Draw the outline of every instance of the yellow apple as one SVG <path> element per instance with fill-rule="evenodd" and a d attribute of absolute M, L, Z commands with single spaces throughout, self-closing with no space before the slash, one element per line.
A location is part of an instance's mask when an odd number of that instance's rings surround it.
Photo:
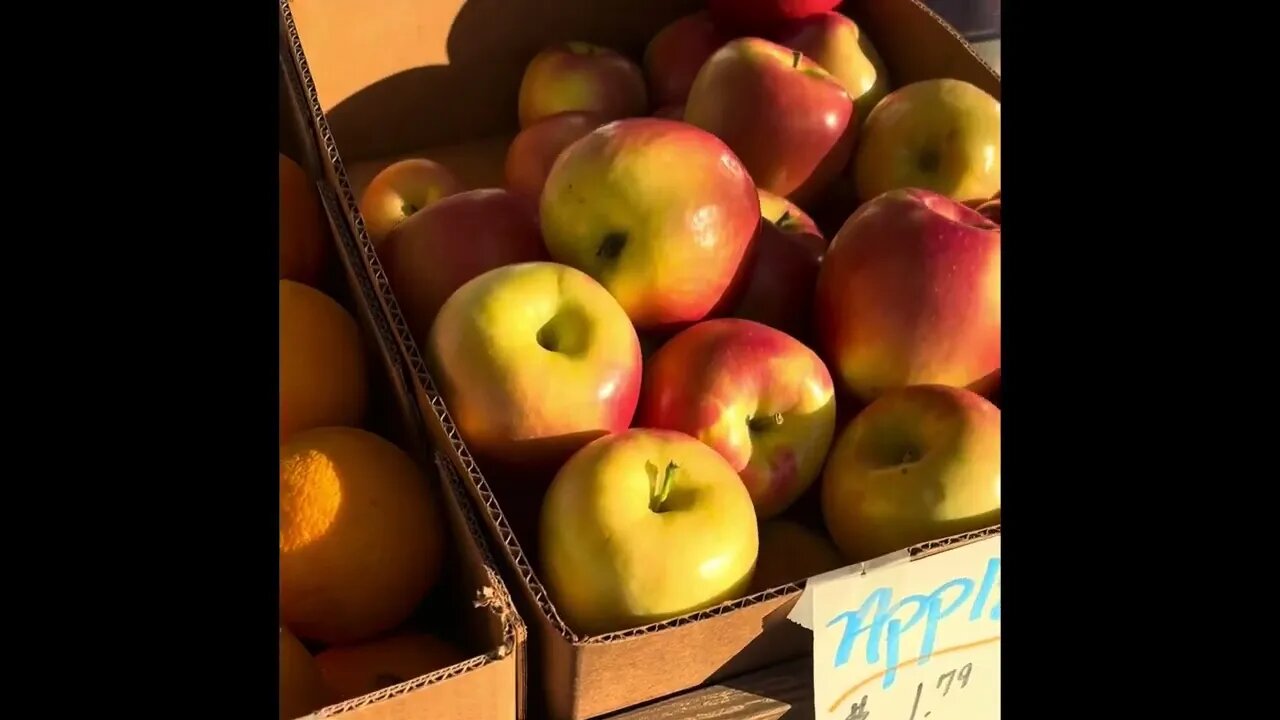
<path fill-rule="evenodd" d="M 890 93 L 873 109 L 861 131 L 853 165 L 854 178 L 858 196 L 865 202 L 891 190 L 909 188 L 930 190 L 960 202 L 986 199 L 1000 189 L 1001 153 L 1000 102 L 981 89 L 969 83 L 953 79 L 932 79 L 909 84 Z"/>
<path fill-rule="evenodd" d="M 858 414 L 836 440 L 823 475 L 821 503 L 827 529 L 847 562 L 861 562 L 923 542 L 988 527 L 1000 522 L 1001 411 L 982 396 L 964 389 L 938 385 L 916 385 L 886 391 Z"/>
<path fill-rule="evenodd" d="M 392 230 L 414 214 L 441 199 L 463 191 L 463 186 L 451 170 L 439 163 L 425 158 L 410 158 L 393 163 L 378 173 L 363 192 L 360 199 L 359 208 L 365 222 L 366 231 L 375 246 L 379 246 Z"/>
<path fill-rule="evenodd" d="M 743 594 L 750 582 L 758 551 L 758 528 L 751 497 L 732 466 L 718 453 L 687 434 L 669 430 L 633 429 L 597 439 L 572 456 L 556 475 L 544 498 L 540 526 L 542 568 L 553 603 L 569 626 L 579 633 L 599 634 L 658 622 L 702 609 Z"/>

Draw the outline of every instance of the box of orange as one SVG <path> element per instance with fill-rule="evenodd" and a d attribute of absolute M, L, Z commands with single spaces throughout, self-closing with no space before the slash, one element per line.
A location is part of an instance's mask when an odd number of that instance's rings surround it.
<path fill-rule="evenodd" d="M 524 647 L 526 634 L 462 484 L 442 472 L 429 449 L 407 366 L 364 268 L 347 263 L 353 241 L 334 194 L 323 186 L 317 139 L 301 104 L 296 71 L 283 45 L 280 57 L 280 377 L 281 393 L 280 718 L 341 717 L 353 720 L 414 717 L 456 717 L 510 720 L 524 716 Z"/>
<path fill-rule="evenodd" d="M 999 411 L 992 403 L 999 375 L 999 78 L 952 28 L 918 0 L 790 3 L 812 14 L 751 32 L 743 8 L 768 9 L 770 1 L 628 0 L 460 0 L 356 6 L 331 0 L 281 1 L 282 16 L 326 161 L 325 174 L 352 229 L 355 250 L 394 329 L 431 435 L 498 543 L 524 616 L 533 624 L 532 703 L 555 718 L 591 718 L 807 654 L 812 633 L 787 619 L 808 576 L 919 543 L 999 524 Z M 916 257 L 879 253 L 878 281 L 849 281 L 861 261 L 843 234 L 894 236 L 901 231 Z M 911 492 L 856 501 L 871 470 L 906 474 Z M 760 386 L 791 387 L 809 406 L 745 392 L 742 367 L 757 367 Z M 881 323 L 873 344 L 840 334 L 851 325 L 831 308 L 855 309 L 857 324 Z M 961 448 L 976 460 L 953 490 L 933 467 L 947 468 Z M 964 443 L 930 454 L 947 434 L 925 428 L 972 427 Z M 971 255 L 934 255 L 931 237 L 973 249 Z M 895 528 L 884 521 L 913 497 L 921 509 Z M 935 224 L 878 232 L 875 224 L 922 217 Z M 692 507 L 686 530 L 660 530 Z M 782 455 L 752 455 L 755 442 Z M 964 299 L 937 304 L 930 292 Z M 943 497 L 963 498 L 944 512 Z"/>

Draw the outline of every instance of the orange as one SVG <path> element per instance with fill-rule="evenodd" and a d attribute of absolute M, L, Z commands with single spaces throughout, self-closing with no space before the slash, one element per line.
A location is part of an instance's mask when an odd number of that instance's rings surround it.
<path fill-rule="evenodd" d="M 280 395 L 280 437 L 282 441 L 296 431 L 313 427 L 360 424 L 366 408 L 368 390 L 365 359 L 358 327 L 353 317 L 338 303 L 318 290 L 293 281 L 281 280 L 279 289 Z"/>
<path fill-rule="evenodd" d="M 343 700 L 359 697 L 436 671 L 463 661 L 466 657 L 461 650 L 435 636 L 423 634 L 405 634 L 358 645 L 329 648 L 315 656 L 316 663 L 333 697 Z"/>
<path fill-rule="evenodd" d="M 279 154 L 279 253 L 280 277 L 318 287 L 323 280 L 330 248 L 329 230 L 316 187 L 297 163 L 283 154 Z"/>
<path fill-rule="evenodd" d="M 354 644 L 393 629 L 407 618 L 439 578 L 443 557 L 442 518 L 424 474 L 409 456 L 389 441 L 361 429 L 333 427 L 301 431 L 280 447 L 280 610 L 282 619 L 298 636 L 331 644 Z"/>
<path fill-rule="evenodd" d="M 834 545 L 820 532 L 816 532 L 790 520 L 776 519 L 761 522 L 759 528 L 759 553 L 750 593 L 754 593 L 792 583 L 842 567 L 844 563 Z"/>
<path fill-rule="evenodd" d="M 281 627 L 279 635 L 279 680 L 280 720 L 293 720 L 330 704 L 332 697 L 327 687 L 316 660 L 287 628 Z"/>

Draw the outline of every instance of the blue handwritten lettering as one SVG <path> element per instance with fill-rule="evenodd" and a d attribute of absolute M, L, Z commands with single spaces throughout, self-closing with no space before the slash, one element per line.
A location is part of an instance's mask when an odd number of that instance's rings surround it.
<path fill-rule="evenodd" d="M 838 668 L 849 663 L 857 638 L 866 635 L 865 656 L 868 665 L 880 664 L 883 648 L 885 672 L 881 686 L 886 689 L 892 686 L 897 676 L 897 668 L 901 661 L 900 648 L 903 636 L 920 622 L 924 622 L 917 665 L 927 664 L 935 650 L 939 625 L 972 598 L 972 604 L 966 615 L 969 622 L 980 620 L 994 588 L 999 584 L 1000 558 L 990 558 L 980 582 L 968 577 L 959 577 L 947 581 L 928 594 L 913 594 L 893 602 L 893 589 L 889 587 L 878 588 L 868 595 L 857 610 L 839 613 L 825 624 L 829 627 L 845 622 L 833 661 L 833 667 Z M 989 613 L 990 620 L 999 621 L 999 599 Z M 905 619 L 899 617 L 907 607 L 912 611 Z"/>

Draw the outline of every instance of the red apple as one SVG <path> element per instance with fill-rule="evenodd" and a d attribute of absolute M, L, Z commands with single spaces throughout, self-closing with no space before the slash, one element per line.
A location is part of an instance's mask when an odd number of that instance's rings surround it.
<path fill-rule="evenodd" d="M 742 33 L 763 36 L 771 36 L 779 25 L 789 20 L 799 19 L 832 10 L 839 4 L 841 0 L 709 0 L 708 9 L 715 22 L 721 27 Z"/>
<path fill-rule="evenodd" d="M 984 528 L 1001 522 L 1001 411 L 985 399 L 967 390 L 937 385 L 917 385 L 888 391 L 865 408 L 843 431 L 833 445 L 821 483 L 821 506 L 828 531 L 847 562 L 862 562 L 927 541 Z"/>
<path fill-rule="evenodd" d="M 547 261 L 500 266 L 471 280 L 452 294 L 440 311 L 426 343 L 441 393 L 464 441 L 482 462 L 521 469 L 527 478 L 537 478 L 542 470 L 557 467 L 579 448 L 599 437 L 627 429 L 637 406 L 641 377 L 641 352 L 636 332 L 621 307 L 600 284 L 576 269 Z"/>
<path fill-rule="evenodd" d="M 377 251 L 402 312 L 416 340 L 424 338 L 440 307 L 463 284 L 488 270 L 513 263 L 545 259 L 546 255 L 539 230 L 528 203 L 507 190 L 489 188 L 468 191 L 447 197 L 418 212 L 393 230 Z"/>
<path fill-rule="evenodd" d="M 974 385 L 1000 367 L 1001 336 L 1000 267 L 1001 228 L 972 209 L 936 193 L 918 189 L 893 190 L 869 201 L 851 216 L 836 235 L 824 258 L 817 285 L 816 314 L 822 349 L 846 388 L 866 401 L 892 388 L 931 383 L 963 387 Z"/>
<path fill-rule="evenodd" d="M 392 229 L 416 213 L 443 198 L 466 189 L 450 169 L 435 161 L 423 158 L 410 158 L 393 163 L 379 172 L 364 190 L 359 203 L 367 234 L 376 247 L 380 246 Z"/>
<path fill-rule="evenodd" d="M 505 163 L 506 186 L 511 191 L 530 199 L 536 204 L 552 164 L 562 151 L 574 141 L 603 124 L 602 118 L 594 113 L 572 111 L 548 116 L 531 124 L 516 135 L 509 147 Z"/>
<path fill-rule="evenodd" d="M 805 226 L 806 219 L 794 218 L 784 213 L 782 226 L 773 222 L 766 216 L 759 229 L 751 271 L 745 282 L 745 287 L 731 314 L 735 317 L 756 321 L 787 333 L 794 337 L 807 340 L 812 332 L 812 299 L 826 243 L 814 227 L 811 233 Z"/>
<path fill-rule="evenodd" d="M 854 106 L 840 82 L 802 54 L 758 38 L 742 38 L 728 42 L 707 61 L 697 75 L 686 104 L 685 121 L 706 130 L 722 139 L 744 163 L 757 186 L 803 205 L 828 185 L 848 162 L 852 149 L 855 129 Z"/>
<path fill-rule="evenodd" d="M 812 483 L 820 471 L 834 433 L 835 399 L 831 376 L 820 358 L 809 348 L 781 331 L 748 320 L 721 318 L 701 322 L 677 334 L 658 351 L 647 365 L 639 412 L 639 426 L 681 431 L 697 438 L 722 454 L 740 475 L 752 498 L 759 518 L 769 518 L 788 508 Z"/>
<path fill-rule="evenodd" d="M 655 329 L 695 322 L 733 302 L 749 267 L 749 254 L 760 219 L 758 195 L 745 169 L 728 147 L 714 136 L 686 123 L 656 118 L 633 118 L 604 125 L 567 147 L 553 166 L 540 201 L 542 233 L 552 259 L 586 271 L 611 291 L 638 329 Z"/>
<path fill-rule="evenodd" d="M 650 100 L 656 105 L 676 105 L 684 103 L 697 73 L 705 61 L 722 45 L 729 39 L 715 27 L 707 12 L 703 11 L 682 17 L 668 24 L 652 38 L 646 48 L 643 59 L 644 68 L 648 82 Z"/>
<path fill-rule="evenodd" d="M 824 68 L 840 81 L 856 105 L 855 115 L 860 123 L 889 91 L 889 78 L 882 59 L 867 37 L 851 19 L 837 12 L 824 12 L 788 23 L 779 30 L 776 37 L 780 44 L 801 52 Z"/>
<path fill-rule="evenodd" d="M 568 42 L 544 49 L 531 60 L 523 76 L 519 91 L 519 124 L 523 128 L 544 117 L 567 111 L 588 111 L 599 115 L 605 121 L 646 114 L 648 103 L 644 75 L 637 64 L 614 50 L 583 42 Z"/>

